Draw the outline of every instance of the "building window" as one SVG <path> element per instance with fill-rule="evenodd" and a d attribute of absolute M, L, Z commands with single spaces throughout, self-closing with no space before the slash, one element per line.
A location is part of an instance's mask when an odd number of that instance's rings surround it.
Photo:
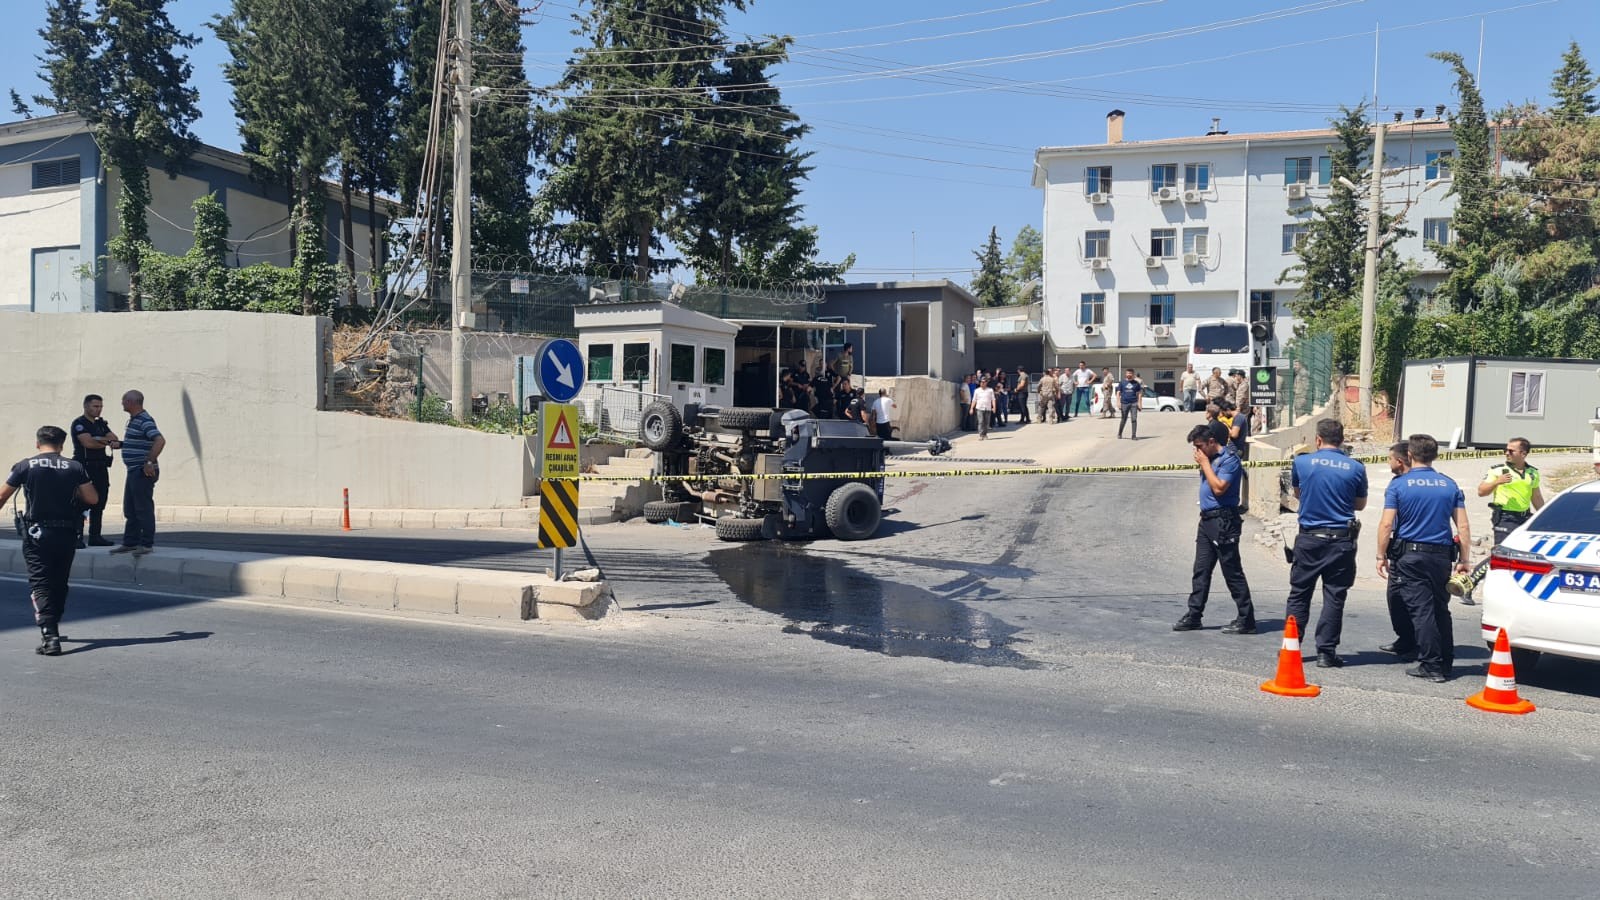
<path fill-rule="evenodd" d="M 1150 186 L 1152 194 L 1163 188 L 1176 188 L 1178 169 L 1176 164 L 1160 164 L 1151 166 Z"/>
<path fill-rule="evenodd" d="M 80 160 L 76 157 L 71 158 L 41 162 L 32 164 L 32 189 L 37 190 L 78 184 L 80 178 Z"/>
<path fill-rule="evenodd" d="M 1084 245 L 1084 253 L 1086 259 L 1109 258 L 1110 242 L 1110 230 L 1093 230 L 1085 232 Z"/>
<path fill-rule="evenodd" d="M 1152 294 L 1150 298 L 1149 311 L 1149 325 L 1173 325 L 1175 321 L 1175 294 Z"/>
<path fill-rule="evenodd" d="M 1204 258 L 1209 257 L 1209 227 L 1192 227 L 1183 229 L 1183 253 L 1188 254 L 1194 254 Z"/>
<path fill-rule="evenodd" d="M 627 343 L 623 345 L 622 381 L 630 382 L 643 382 L 648 380 L 650 376 L 650 356 L 651 344 L 647 343 Z"/>
<path fill-rule="evenodd" d="M 1152 229 L 1150 240 L 1150 256 L 1162 258 L 1172 258 L 1176 255 L 1177 239 L 1176 228 Z"/>
<path fill-rule="evenodd" d="M 1176 369 L 1156 369 L 1153 375 L 1152 387 L 1159 396 L 1177 396 L 1177 384 Z"/>
<path fill-rule="evenodd" d="M 1288 254 L 1297 252 L 1309 233 L 1309 225 L 1302 223 L 1290 223 L 1282 226 L 1282 253 Z"/>
<path fill-rule="evenodd" d="M 694 381 L 695 346 L 674 343 L 670 345 L 669 364 L 670 380 L 677 383 L 685 383 Z"/>
<path fill-rule="evenodd" d="M 705 348 L 702 355 L 702 384 L 723 386 L 726 382 L 726 350 L 722 348 Z"/>
<path fill-rule="evenodd" d="M 1332 181 L 1332 161 L 1330 156 L 1322 156 L 1318 158 L 1318 184 L 1323 185 L 1329 185 Z"/>
<path fill-rule="evenodd" d="M 1425 242 L 1428 242 L 1447 245 L 1452 243 L 1453 235 L 1451 227 L 1451 218 L 1428 218 L 1423 221 L 1423 235 Z"/>
<path fill-rule="evenodd" d="M 1088 167 L 1085 172 L 1085 194 L 1101 193 L 1110 194 L 1112 190 L 1112 167 L 1108 166 Z"/>
<path fill-rule="evenodd" d="M 1263 321 L 1271 323 L 1276 320 L 1276 307 L 1273 291 L 1250 291 L 1249 296 L 1249 321 L 1254 322 Z"/>
<path fill-rule="evenodd" d="M 1210 189 L 1210 163 L 1191 163 L 1185 165 L 1184 176 L 1185 189 L 1192 190 L 1205 191 Z"/>
<path fill-rule="evenodd" d="M 1106 294 L 1102 292 L 1081 294 L 1080 305 L 1079 325 L 1105 325 L 1105 308 Z"/>
<path fill-rule="evenodd" d="M 965 327 L 963 323 L 957 322 L 951 322 L 950 335 L 951 350 L 956 352 L 965 353 Z"/>
<path fill-rule="evenodd" d="M 1311 157 L 1285 158 L 1284 175 L 1286 184 L 1309 184 L 1311 180 L 1313 161 Z"/>
<path fill-rule="evenodd" d="M 1508 408 L 1508 415 L 1544 416 L 1543 402 L 1544 393 L 1543 386 L 1545 375 L 1544 371 L 1525 371 L 1515 370 L 1510 373 Z"/>
<path fill-rule="evenodd" d="M 1427 181 L 1447 180 L 1451 178 L 1450 167 L 1454 158 L 1454 150 L 1448 150 L 1430 151 L 1426 153 L 1426 159 L 1425 176 Z"/>
<path fill-rule="evenodd" d="M 614 344 L 592 344 L 588 346 L 588 380 L 592 382 L 611 382 L 614 378 Z"/>

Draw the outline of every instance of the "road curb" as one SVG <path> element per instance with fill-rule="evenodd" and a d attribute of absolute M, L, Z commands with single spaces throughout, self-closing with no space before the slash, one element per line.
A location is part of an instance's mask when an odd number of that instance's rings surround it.
<path fill-rule="evenodd" d="M 201 596 L 247 595 L 359 609 L 458 615 L 503 620 L 541 620 L 555 622 L 586 622 L 601 619 L 617 609 L 606 582 L 557 581 L 541 574 L 302 556 L 283 556 L 162 547 L 142 559 L 124 555 L 111 556 L 105 550 L 79 551 L 71 573 L 73 583 L 140 588 Z M 27 575 L 20 542 L 0 540 L 0 573 Z"/>

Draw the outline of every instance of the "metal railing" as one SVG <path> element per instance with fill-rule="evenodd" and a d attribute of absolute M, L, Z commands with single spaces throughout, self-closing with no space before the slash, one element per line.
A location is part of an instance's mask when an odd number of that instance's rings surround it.
<path fill-rule="evenodd" d="M 1287 364 L 1281 375 L 1281 395 L 1283 402 L 1281 420 L 1283 424 L 1291 424 L 1301 416 L 1308 415 L 1325 405 L 1335 390 L 1334 343 L 1332 334 L 1313 334 L 1294 339 L 1286 349 Z"/>
<path fill-rule="evenodd" d="M 586 383 L 575 400 L 581 421 L 596 428 L 598 439 L 604 442 L 631 445 L 638 442 L 641 415 L 644 408 L 656 400 L 670 400 L 668 396 L 643 391 L 639 388 L 621 387 Z"/>

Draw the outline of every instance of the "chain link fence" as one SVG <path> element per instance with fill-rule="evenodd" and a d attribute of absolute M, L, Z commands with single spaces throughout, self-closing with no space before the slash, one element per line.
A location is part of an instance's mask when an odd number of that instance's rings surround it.
<path fill-rule="evenodd" d="M 583 424 L 595 428 L 597 439 L 603 442 L 621 444 L 630 446 L 638 442 L 642 410 L 652 402 L 671 399 L 664 395 L 647 392 L 640 389 L 598 385 L 586 382 L 574 402 L 578 407 L 580 420 Z"/>
<path fill-rule="evenodd" d="M 1334 343 L 1332 334 L 1316 334 L 1295 338 L 1286 348 L 1286 365 L 1282 372 L 1281 394 L 1283 401 L 1281 424 L 1291 424 L 1301 416 L 1309 415 L 1327 403 L 1335 390 Z"/>

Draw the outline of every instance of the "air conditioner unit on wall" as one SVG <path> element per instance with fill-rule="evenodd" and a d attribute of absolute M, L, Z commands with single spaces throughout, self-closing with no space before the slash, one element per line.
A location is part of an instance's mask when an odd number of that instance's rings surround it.
<path fill-rule="evenodd" d="M 1093 337 L 1100 336 L 1102 332 L 1102 326 L 1093 324 L 1086 324 L 1082 326 L 1082 331 L 1085 337 Z"/>
<path fill-rule="evenodd" d="M 1186 253 L 1183 257 L 1183 264 L 1187 267 L 1195 267 L 1200 266 L 1202 257 L 1197 253 Z"/>
<path fill-rule="evenodd" d="M 1166 324 L 1158 324 L 1153 326 L 1152 331 L 1155 338 L 1160 339 L 1170 339 L 1173 335 L 1173 326 Z"/>
<path fill-rule="evenodd" d="M 1109 201 L 1109 194 L 1105 192 L 1094 192 L 1087 195 L 1089 202 L 1094 205 L 1106 205 Z"/>
<path fill-rule="evenodd" d="M 1188 190 L 1183 192 L 1183 202 L 1189 204 L 1201 203 L 1205 198 L 1203 192 L 1198 190 Z"/>
<path fill-rule="evenodd" d="M 1098 271 L 1108 270 L 1110 261 L 1107 257 L 1097 257 L 1089 259 L 1089 266 L 1091 270 Z"/>
<path fill-rule="evenodd" d="M 1287 186 L 1287 197 L 1291 200 L 1302 200 L 1307 198 L 1308 194 L 1307 185 L 1300 183 L 1295 183 Z"/>
<path fill-rule="evenodd" d="M 1169 187 L 1161 187 L 1156 193 L 1157 200 L 1164 203 L 1176 201 L 1179 195 L 1177 189 Z"/>
<path fill-rule="evenodd" d="M 1145 258 L 1145 266 L 1148 268 L 1160 268 L 1162 265 L 1162 258 L 1157 256 L 1149 256 Z"/>

